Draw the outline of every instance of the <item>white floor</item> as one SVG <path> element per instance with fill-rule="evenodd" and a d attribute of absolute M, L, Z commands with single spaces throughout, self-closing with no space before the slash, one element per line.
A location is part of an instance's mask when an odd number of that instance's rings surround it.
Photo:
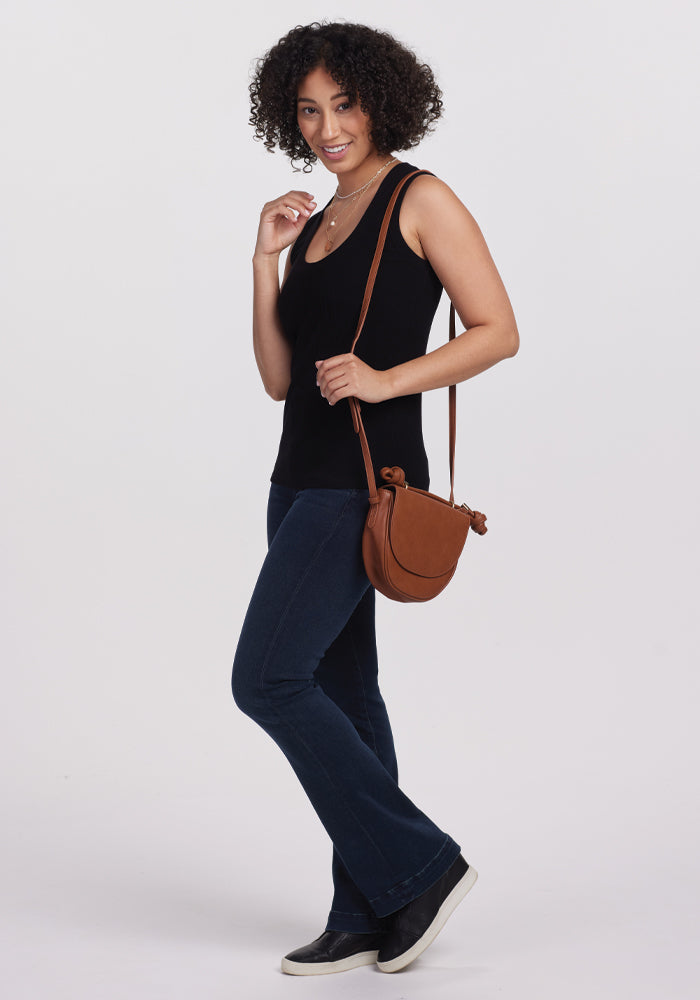
<path fill-rule="evenodd" d="M 291 847 L 286 858 L 279 854 L 280 829 L 248 827 L 216 788 L 137 792 L 98 782 L 64 780 L 38 797 L 18 793 L 4 825 L 5 883 L 2 890 L 3 993 L 12 1000 L 88 1000 L 297 997 L 474 998 L 656 1000 L 696 1000 L 700 986 L 697 958 L 697 889 L 672 849 L 643 861 L 611 861 L 611 854 L 566 857 L 556 844 L 551 856 L 520 858 L 514 849 L 517 832 L 504 830 L 479 859 L 480 879 L 428 951 L 410 968 L 391 977 L 371 966 L 335 976 L 295 978 L 279 972 L 280 955 L 320 934 L 327 907 L 327 842 L 307 804 L 290 785 L 278 798 Z"/>

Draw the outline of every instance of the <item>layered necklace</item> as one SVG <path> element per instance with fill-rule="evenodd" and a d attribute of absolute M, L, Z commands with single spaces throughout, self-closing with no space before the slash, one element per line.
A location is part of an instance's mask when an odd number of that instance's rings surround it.
<path fill-rule="evenodd" d="M 333 250 L 333 243 L 341 224 L 345 223 L 352 215 L 360 197 L 367 190 L 386 168 L 397 161 L 392 157 L 384 164 L 378 170 L 366 183 L 356 190 L 346 195 L 340 195 L 337 188 L 330 205 L 326 221 L 326 243 L 324 249 L 327 254 Z M 348 205 L 341 205 L 333 216 L 333 212 L 336 202 L 350 201 Z"/>

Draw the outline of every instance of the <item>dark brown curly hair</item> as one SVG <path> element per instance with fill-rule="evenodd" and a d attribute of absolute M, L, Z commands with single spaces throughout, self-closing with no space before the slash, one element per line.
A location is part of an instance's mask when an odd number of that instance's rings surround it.
<path fill-rule="evenodd" d="M 308 149 L 298 126 L 296 102 L 299 84 L 315 68 L 322 65 L 353 102 L 359 102 L 361 108 L 369 117 L 372 141 L 381 155 L 412 148 L 430 131 L 442 112 L 443 104 L 441 92 L 428 65 L 420 63 L 414 54 L 389 34 L 358 24 L 315 22 L 307 26 L 296 26 L 257 62 L 250 87 L 251 111 L 249 122 L 255 129 L 255 138 L 262 141 L 271 153 L 276 146 L 294 161 L 303 160 L 307 172 L 318 157 Z"/>

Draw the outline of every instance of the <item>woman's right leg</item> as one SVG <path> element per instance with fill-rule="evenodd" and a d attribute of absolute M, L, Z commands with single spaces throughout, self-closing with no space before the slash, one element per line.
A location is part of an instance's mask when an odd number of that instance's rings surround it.
<path fill-rule="evenodd" d="M 351 721 L 363 742 L 371 748 L 398 784 L 398 772 L 393 736 L 385 704 L 378 686 L 378 665 L 375 626 L 375 592 L 373 587 L 368 587 L 344 628 L 328 648 L 314 675 L 323 690 Z M 325 930 L 365 933 L 382 929 L 385 922 L 375 916 L 367 900 L 352 880 L 334 846 L 332 860 L 333 899 Z M 275 485 L 270 492 L 267 517 L 268 547 L 292 505 L 296 490 Z"/>

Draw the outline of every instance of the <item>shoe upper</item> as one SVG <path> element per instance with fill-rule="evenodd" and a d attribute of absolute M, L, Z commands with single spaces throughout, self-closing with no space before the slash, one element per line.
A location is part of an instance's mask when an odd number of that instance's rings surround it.
<path fill-rule="evenodd" d="M 343 960 L 354 955 L 370 951 L 378 951 L 381 943 L 384 939 L 384 935 L 378 932 L 368 933 L 343 932 L 327 930 L 311 943 L 299 948 L 285 956 L 286 960 L 302 963 L 331 962 Z"/>

